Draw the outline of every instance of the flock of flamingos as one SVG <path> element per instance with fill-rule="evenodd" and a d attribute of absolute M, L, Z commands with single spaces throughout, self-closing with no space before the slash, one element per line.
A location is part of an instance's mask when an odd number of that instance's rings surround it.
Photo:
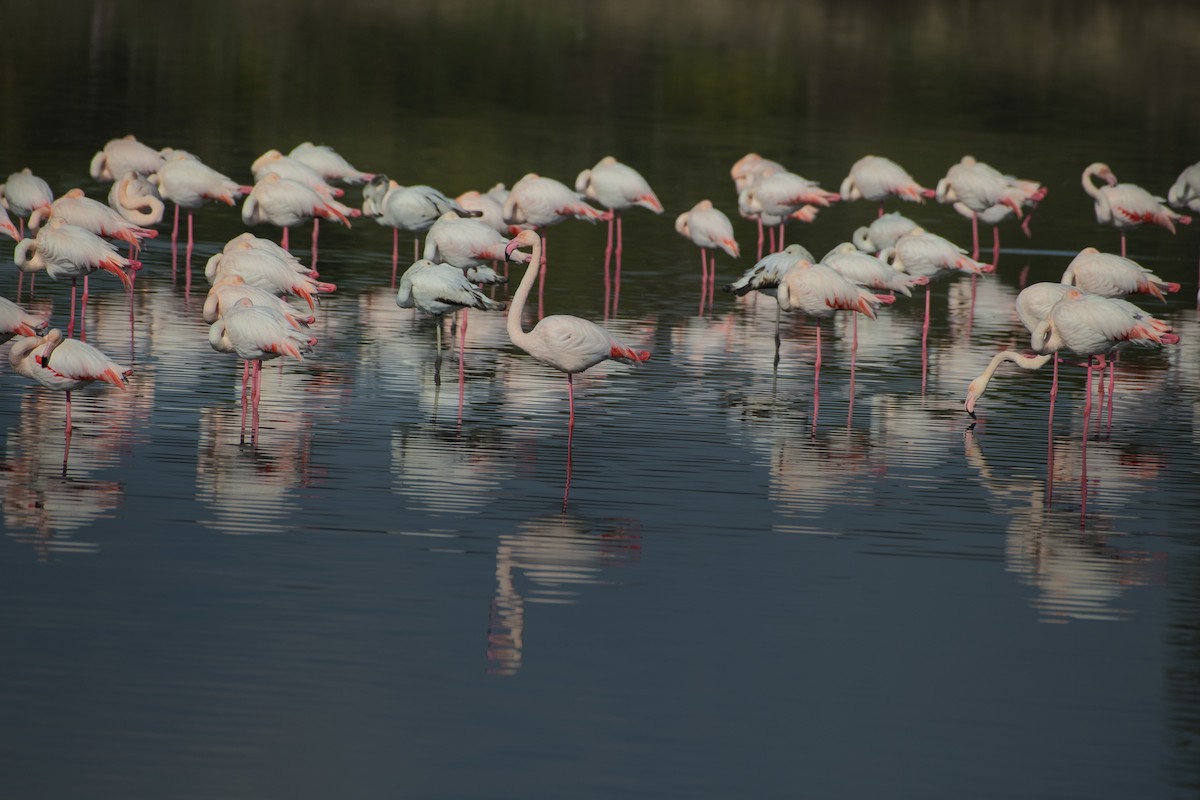
<path fill-rule="evenodd" d="M 119 279 L 132 296 L 141 240 L 155 237 L 168 203 L 174 204 L 173 253 L 181 234 L 180 208 L 187 210 L 186 256 L 190 276 L 194 210 L 214 200 L 234 207 L 243 195 L 241 217 L 248 226 L 265 223 L 282 227 L 282 245 L 245 232 L 207 261 L 205 273 L 211 285 L 203 310 L 213 349 L 243 358 L 242 439 L 249 414 L 252 443 L 257 431 L 262 362 L 283 356 L 300 359 L 317 343 L 305 330 L 315 321 L 318 295 L 336 288 L 317 279 L 319 220 L 344 223 L 362 214 L 394 229 L 392 283 L 397 286 L 401 229 L 426 238 L 423 253 L 415 237 L 413 262 L 398 279 L 397 305 L 438 315 L 438 363 L 443 315 L 452 312 L 471 310 L 503 310 L 481 287 L 506 280 L 495 271 L 501 261 L 528 265 L 508 308 L 507 331 L 514 345 L 568 376 L 568 449 L 574 424 L 573 375 L 609 359 L 637 365 L 651 354 L 626 346 L 599 325 L 576 316 L 542 314 L 548 227 L 571 218 L 608 223 L 604 273 L 606 319 L 619 302 L 623 211 L 638 206 L 660 215 L 664 207 L 641 174 L 610 156 L 579 174 L 574 187 L 531 173 L 512 186 L 448 197 L 430 186 L 402 186 L 386 177 L 359 171 L 329 147 L 303 143 L 286 155 L 273 149 L 253 162 L 254 186 L 240 185 L 184 150 L 156 150 L 128 136 L 108 142 L 90 164 L 93 178 L 113 183 L 105 204 L 74 188 L 56 199 L 49 185 L 26 169 L 10 175 L 0 189 L 0 229 L 18 241 L 13 255 L 22 279 L 42 271 L 73 284 L 67 333 L 0 296 L 0 343 L 16 337 L 8 358 L 16 373 L 66 394 L 66 452 L 70 452 L 70 392 L 98 380 L 123 389 L 132 371 L 85 342 L 89 274 L 104 270 Z M 854 164 L 836 193 L 752 152 L 732 165 L 739 215 L 757 223 L 757 263 L 725 289 L 741 296 L 755 291 L 775 298 L 779 312 L 797 312 L 819 320 L 844 312 L 874 318 L 877 307 L 926 286 L 923 352 L 929 332 L 929 281 L 965 272 L 973 277 L 995 269 L 980 260 L 979 221 L 993 226 L 993 253 L 999 253 L 999 223 L 1013 217 L 1027 220 L 1047 192 L 1037 181 L 1016 179 L 967 155 L 931 189 L 918 184 L 902 167 L 884 157 L 866 156 Z M 1138 293 L 1156 296 L 1179 289 L 1125 256 L 1125 230 L 1147 222 L 1169 228 L 1192 221 L 1170 207 L 1200 212 L 1200 162 L 1185 169 L 1164 199 L 1132 184 L 1119 183 L 1109 166 L 1098 162 L 1084 169 L 1081 186 L 1094 200 L 1096 219 L 1121 231 L 1121 255 L 1086 248 L 1072 261 L 1060 283 L 1036 283 L 1021 290 L 1015 308 L 1031 335 L 1030 352 L 1004 351 L 968 386 L 965 407 L 971 415 L 994 373 L 1005 363 L 1032 370 L 1053 362 L 1050 416 L 1057 387 L 1059 352 L 1087 358 L 1088 382 L 1085 421 L 1091 414 L 1093 372 L 1108 367 L 1110 425 L 1114 362 L 1123 348 L 1177 343 L 1169 325 L 1122 298 Z M 860 199 L 880 204 L 878 218 L 820 259 L 798 244 L 784 245 L 785 224 L 792 220 L 811 222 L 822 207 Z M 674 228 L 701 249 L 701 312 L 715 289 L 715 249 L 739 257 L 731 219 L 706 199 L 678 217 Z M 882 207 L 892 198 L 916 203 L 935 198 L 973 221 L 972 253 Z M 313 222 L 310 266 L 288 251 L 288 229 Z M 338 183 L 362 185 L 362 210 L 344 204 Z M 527 331 L 521 319 L 536 282 L 538 323 Z M 83 279 L 78 339 L 75 335 L 77 281 Z M 817 325 L 815 369 L 819 382 L 821 327 Z M 308 307 L 301 312 L 283 298 L 298 295 Z M 129 245 L 125 256 L 110 239 Z"/>

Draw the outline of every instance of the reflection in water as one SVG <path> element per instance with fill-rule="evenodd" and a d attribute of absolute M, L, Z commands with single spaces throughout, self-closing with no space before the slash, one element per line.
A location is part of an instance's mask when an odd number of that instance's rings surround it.
<path fill-rule="evenodd" d="M 496 558 L 496 592 L 492 601 L 487 641 L 488 672 L 492 674 L 512 676 L 520 670 L 524 660 L 526 604 L 574 604 L 583 587 L 602 583 L 602 570 L 635 564 L 641 559 L 641 524 L 634 520 L 624 519 L 589 520 L 564 514 L 526 520 L 518 525 L 517 532 L 500 536 Z"/>
<path fill-rule="evenodd" d="M 1007 567 L 1039 592 L 1033 602 L 1044 622 L 1064 622 L 1072 619 L 1115 620 L 1128 618 L 1132 612 L 1115 606 L 1127 587 L 1159 582 L 1165 577 L 1165 556 L 1141 549 L 1118 547 L 1111 542 L 1113 517 L 1092 516 L 1085 531 L 1075 508 L 1057 508 L 1049 500 L 1046 489 L 1050 482 L 1019 472 L 1009 475 L 990 467 L 976 433 L 969 431 L 964 434 L 966 459 L 977 472 L 995 511 L 1009 520 L 1005 549 Z M 1111 443 L 1091 442 L 1089 455 L 1091 475 L 1098 481 L 1102 475 L 1112 490 L 1103 497 L 1092 497 L 1098 503 L 1119 513 L 1131 502 L 1131 496 L 1150 488 L 1157 470 L 1128 453 L 1117 453 Z M 1063 483 L 1078 485 L 1083 462 L 1080 441 L 1070 439 L 1054 442 L 1053 477 Z"/>

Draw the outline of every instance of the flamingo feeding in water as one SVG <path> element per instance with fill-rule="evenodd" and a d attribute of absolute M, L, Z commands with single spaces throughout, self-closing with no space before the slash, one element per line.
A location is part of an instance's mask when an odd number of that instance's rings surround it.
<path fill-rule="evenodd" d="M 1084 190 L 1093 200 L 1097 223 L 1113 225 L 1121 234 L 1121 255 L 1126 256 L 1126 229 L 1145 223 L 1152 223 L 1163 227 L 1174 233 L 1176 223 L 1189 224 L 1192 218 L 1177 213 L 1164 205 L 1164 200 L 1153 195 L 1141 187 L 1134 184 L 1120 183 L 1107 164 L 1098 162 L 1090 164 L 1083 172 L 1081 182 Z M 1098 185 L 1093 181 L 1098 177 L 1106 185 Z"/>
<path fill-rule="evenodd" d="M 639 205 L 657 214 L 662 214 L 665 209 L 643 176 L 633 168 L 620 162 L 614 156 L 605 156 L 592 169 L 582 170 L 576 178 L 575 189 L 589 200 L 596 202 L 608 209 L 608 231 L 604 265 L 605 275 L 605 317 L 609 312 L 610 282 L 610 262 L 615 254 L 614 278 L 615 288 L 612 292 L 612 306 L 614 314 L 619 297 L 621 261 L 623 246 L 621 210 Z M 614 251 L 614 225 L 616 232 Z"/>
<path fill-rule="evenodd" d="M 710 263 L 705 250 L 719 248 L 734 258 L 740 257 L 740 249 L 735 239 L 731 221 L 723 212 L 713 206 L 711 200 L 704 199 L 676 218 L 675 227 L 677 232 L 690 240 L 700 248 L 702 264 L 702 288 L 699 313 L 703 313 L 706 297 L 711 307 L 715 288 L 715 253 Z"/>

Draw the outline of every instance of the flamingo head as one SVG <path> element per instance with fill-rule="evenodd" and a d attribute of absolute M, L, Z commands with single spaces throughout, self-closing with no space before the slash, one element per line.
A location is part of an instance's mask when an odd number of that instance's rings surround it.
<path fill-rule="evenodd" d="M 539 242 L 539 237 L 536 231 L 526 229 L 518 232 L 508 243 L 505 247 L 505 254 L 506 260 L 517 261 L 513 257 L 513 253 L 521 247 L 532 247 Z"/>
<path fill-rule="evenodd" d="M 974 409 L 979 398 L 983 393 L 985 385 L 981 379 L 977 378 L 970 383 L 967 390 L 967 394 L 964 403 L 964 407 L 966 411 L 971 418 L 975 420 L 976 416 Z"/>
<path fill-rule="evenodd" d="M 50 358 L 53 352 L 62 342 L 64 337 L 60 329 L 55 328 L 47 332 L 44 337 L 45 345 L 40 355 L 36 357 L 37 363 L 44 368 L 49 369 L 49 364 Z"/>

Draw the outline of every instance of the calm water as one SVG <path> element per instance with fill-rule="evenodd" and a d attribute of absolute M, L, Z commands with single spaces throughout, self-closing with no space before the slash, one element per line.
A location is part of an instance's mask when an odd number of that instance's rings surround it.
<path fill-rule="evenodd" d="M 435 383 L 433 321 L 396 308 L 389 284 L 391 232 L 366 220 L 322 231 L 321 274 L 340 288 L 321 305 L 314 357 L 265 369 L 259 443 L 239 446 L 238 362 L 209 349 L 200 312 L 206 284 L 172 272 L 169 237 L 144 249 L 132 345 L 125 300 L 107 277 L 92 282 L 88 340 L 136 367 L 127 393 L 97 387 L 76 394 L 69 470 L 62 476 L 63 400 L 4 370 L 0 393 L 2 527 L 0 542 L 0 772 L 6 798 L 821 797 L 1171 798 L 1200 792 L 1200 552 L 1196 537 L 1200 372 L 1195 231 L 1135 230 L 1130 254 L 1185 288 L 1154 310 L 1177 327 L 1182 345 L 1122 359 L 1111 431 L 1082 430 L 1083 371 L 1066 370 L 1052 437 L 1046 433 L 1048 375 L 1003 373 L 984 397 L 974 431 L 961 408 L 966 386 L 996 351 L 1028 341 L 1011 307 L 1021 281 L 1054 279 L 1082 246 L 1117 249 L 1117 233 L 1096 226 L 1078 177 L 1088 162 L 1106 160 L 1121 178 L 1161 193 L 1199 153 L 1200 91 L 1190 75 L 1200 11 L 1189 4 L 713 3 L 640 3 L 190 4 L 167 13 L 157 3 L 69 3 L 53 40 L 33 6 L 10 9 L 10 31 L 29 31 L 1 54 L 0 174 L 30 166 L 59 192 L 76 185 L 105 197 L 86 171 L 92 154 L 114 135 L 185 148 L 246 183 L 255 156 L 307 140 L 331 143 L 360 167 L 456 193 L 537 172 L 568 182 L 608 152 L 637 167 L 658 191 L 667 214 L 628 213 L 620 308 L 607 326 L 654 357 L 639 370 L 607 363 L 581 376 L 567 506 L 565 380 L 509 344 L 502 315 L 471 313 L 461 396 L 454 354 Z M 774 301 L 718 298 L 702 316 L 696 249 L 672 231 L 673 217 L 706 196 L 735 217 L 730 164 L 753 149 L 835 190 L 852 162 L 869 151 L 895 158 L 929 186 L 966 152 L 1050 187 L 1029 239 L 1006 227 L 998 276 L 935 284 L 927 386 L 921 391 L 920 297 L 863 321 L 851 394 L 848 319 L 825 324 L 819 407 L 812 398 L 815 325 L 786 319 L 778 369 L 773 366 Z M 602 319 L 603 229 L 571 222 L 551 230 L 546 310 Z M 820 255 L 876 213 L 864 202 L 830 209 L 788 235 Z M 197 264 L 243 229 L 234 209 L 208 207 L 196 214 Z M 946 206 L 897 207 L 933 230 L 965 243 L 970 227 Z M 69 288 L 40 277 L 32 304 L 64 319 Z M 753 259 L 718 257 L 719 281 L 734 279 Z M 0 295 L 16 297 L 16 269 L 0 272 Z M 743 253 L 754 250 L 752 226 L 736 222 Z"/>

